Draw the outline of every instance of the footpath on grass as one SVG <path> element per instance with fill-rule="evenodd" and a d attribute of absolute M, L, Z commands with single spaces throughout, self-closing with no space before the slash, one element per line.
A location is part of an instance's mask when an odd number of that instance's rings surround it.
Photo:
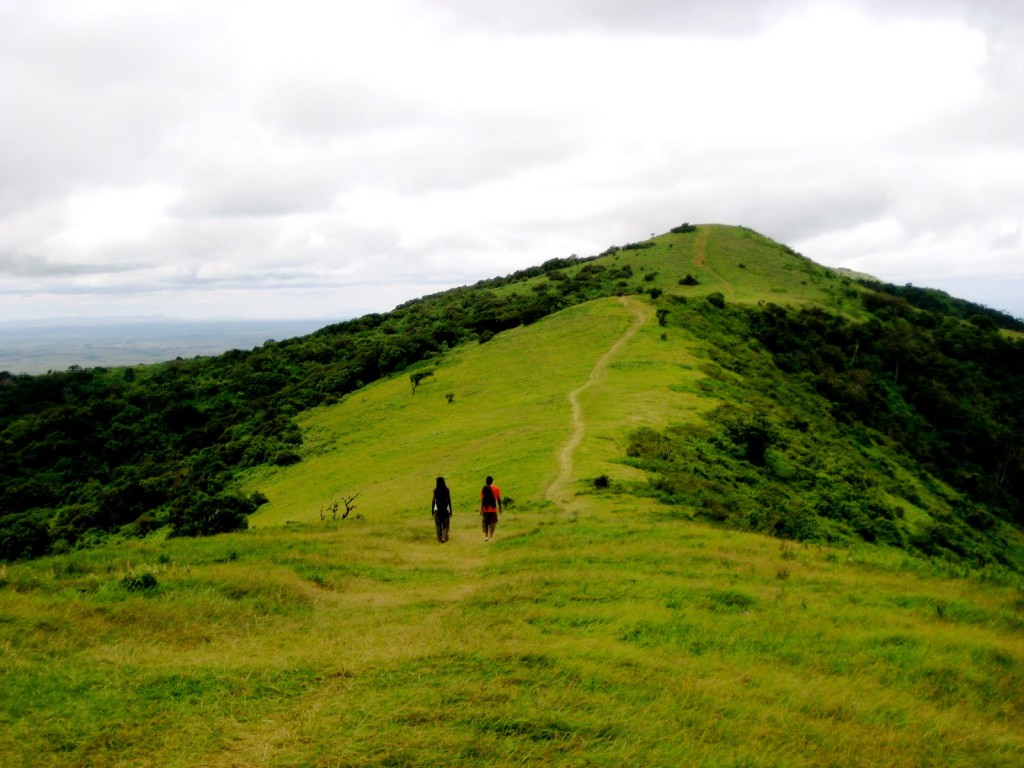
<path fill-rule="evenodd" d="M 569 437 L 559 454 L 559 472 L 547 490 L 546 495 L 548 499 L 564 510 L 568 510 L 572 503 L 573 495 L 570 490 L 573 468 L 573 457 L 584 437 L 586 425 L 579 401 L 580 395 L 588 388 L 595 384 L 604 374 L 610 362 L 614 359 L 642 325 L 646 321 L 653 315 L 653 308 L 635 297 L 621 297 L 620 302 L 634 314 L 633 321 L 626 330 L 598 360 L 585 381 L 578 387 L 569 393 L 568 398 L 571 408 L 571 428 Z"/>
<path fill-rule="evenodd" d="M 706 252 L 706 248 L 710 230 L 706 227 L 702 227 L 698 229 L 694 246 L 694 265 L 705 270 L 716 279 L 722 283 L 726 295 L 731 299 L 735 296 L 733 287 L 730 283 L 707 264 Z"/>

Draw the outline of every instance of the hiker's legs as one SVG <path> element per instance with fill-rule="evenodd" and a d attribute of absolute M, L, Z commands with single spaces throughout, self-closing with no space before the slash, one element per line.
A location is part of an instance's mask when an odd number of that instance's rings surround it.
<path fill-rule="evenodd" d="M 482 527 L 485 541 L 489 541 L 493 537 L 494 529 L 497 519 L 497 514 L 492 512 L 484 512 L 482 515 Z"/>

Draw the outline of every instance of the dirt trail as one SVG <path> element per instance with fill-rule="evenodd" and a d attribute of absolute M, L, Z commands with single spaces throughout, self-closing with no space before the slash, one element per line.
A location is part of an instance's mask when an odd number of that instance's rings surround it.
<path fill-rule="evenodd" d="M 569 393 L 568 397 L 571 407 L 571 435 L 559 453 L 559 473 L 547 490 L 547 498 L 563 508 L 567 508 L 572 498 L 570 491 L 574 453 L 582 441 L 585 430 L 585 423 L 579 403 L 579 395 L 597 381 L 603 374 L 609 363 L 632 337 L 643 323 L 653 315 L 653 308 L 632 297 L 621 297 L 620 302 L 634 314 L 634 320 L 627 329 L 601 357 L 597 362 L 584 383 Z"/>
<path fill-rule="evenodd" d="M 734 296 L 734 291 L 732 285 L 720 275 L 707 265 L 706 254 L 706 246 L 709 235 L 709 230 L 705 227 L 699 227 L 696 235 L 696 239 L 694 245 L 694 258 L 693 262 L 695 266 L 705 269 L 709 274 L 721 282 L 725 292 L 731 300 Z"/>
<path fill-rule="evenodd" d="M 706 268 L 706 245 L 709 234 L 708 228 L 698 228 L 694 245 L 694 265 L 699 267 Z"/>

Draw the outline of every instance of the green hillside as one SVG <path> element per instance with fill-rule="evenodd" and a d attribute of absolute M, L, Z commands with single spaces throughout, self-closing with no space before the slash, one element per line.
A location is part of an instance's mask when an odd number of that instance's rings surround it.
<path fill-rule="evenodd" d="M 1001 341 L 995 328 L 918 313 L 905 300 L 871 292 L 746 229 L 708 226 L 611 251 L 597 261 L 533 278 L 531 290 L 539 296 L 598 264 L 632 272 L 631 296 L 595 300 L 502 333 L 487 345 L 460 346 L 409 370 L 432 371 L 412 396 L 408 371 L 352 395 L 337 406 L 310 411 L 298 421 L 304 437 L 301 464 L 256 472 L 247 488 L 265 493 L 271 502 L 250 519 L 255 526 L 316 519 L 325 503 L 358 493 L 365 514 L 416 507 L 417 489 L 406 473 L 443 474 L 473 490 L 485 474 L 510 477 L 523 504 L 544 505 L 554 501 L 545 490 L 561 472 L 573 493 L 592 491 L 599 476 L 607 494 L 660 499 L 668 513 L 801 540 L 843 544 L 862 539 L 979 566 L 1024 566 L 1020 497 L 1020 394 L 1012 385 L 1024 379 L 1020 345 Z M 551 419 L 575 384 L 581 386 L 632 315 L 635 334 L 599 370 L 600 385 L 579 393 L 587 427 L 574 451 L 579 460 L 570 475 L 559 469 L 559 449 L 571 429 L 571 418 Z M 976 381 L 979 360 L 935 353 L 952 342 L 975 352 L 990 346 L 981 362 L 996 375 Z M 1000 481 L 979 479 L 998 461 L 1008 468 Z M 901 347 L 892 351 L 893 328 L 898 329 Z"/>
<path fill-rule="evenodd" d="M 1010 320 L 975 310 L 948 312 L 943 296 L 869 287 L 839 276 L 747 229 L 703 226 L 436 296 L 286 346 L 184 365 L 207 382 L 224 381 L 214 364 L 283 376 L 305 364 L 316 374 L 281 385 L 260 418 L 222 427 L 221 452 L 201 447 L 202 432 L 182 429 L 177 439 L 200 447 L 179 482 L 208 482 L 200 510 L 223 510 L 217 499 L 261 499 L 245 530 L 205 538 L 167 537 L 176 521 L 196 519 L 187 503 L 149 511 L 161 526 L 142 536 L 137 521 L 53 553 L 0 566 L 0 765 L 179 766 L 580 766 L 1017 766 L 1024 757 L 1024 548 L 1020 496 L 1021 347 Z M 477 510 L 479 487 L 490 473 L 509 501 L 493 543 L 483 543 Z M 437 544 L 429 511 L 430 491 L 438 474 L 453 488 L 452 541 Z M 186 400 L 196 413 L 228 415 L 226 383 Z M 345 391 L 360 351 L 372 348 L 376 379 Z M 228 463 L 259 445 L 289 458 Z M 132 388 L 164 376 L 162 369 L 139 369 Z M 319 349 L 321 367 L 299 362 L 299 349 Z M 329 341 L 345 338 L 348 351 L 327 362 Z M 216 454 L 225 469 L 203 474 Z"/>

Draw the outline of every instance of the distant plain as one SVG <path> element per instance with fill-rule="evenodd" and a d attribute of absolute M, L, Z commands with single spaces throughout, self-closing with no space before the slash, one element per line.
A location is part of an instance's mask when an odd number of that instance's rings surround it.
<path fill-rule="evenodd" d="M 86 368 L 147 364 L 182 358 L 219 354 L 232 349 L 250 349 L 272 339 L 277 341 L 307 334 L 343 318 L 297 320 L 285 319 L 188 321 L 163 319 L 84 321 L 65 320 L 20 324 L 0 323 L 0 370 L 16 374 L 43 374 L 50 370 L 64 370 L 74 365 Z"/>

